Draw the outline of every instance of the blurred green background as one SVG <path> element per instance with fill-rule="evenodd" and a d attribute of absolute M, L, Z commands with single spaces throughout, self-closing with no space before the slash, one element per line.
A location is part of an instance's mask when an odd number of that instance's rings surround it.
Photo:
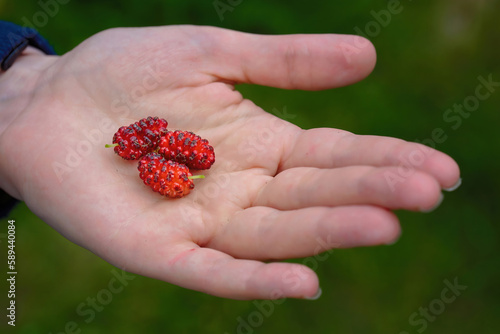
<path fill-rule="evenodd" d="M 332 333 L 499 333 L 500 296 L 498 207 L 500 182 L 499 135 L 500 86 L 495 87 L 490 97 L 480 102 L 460 124 L 444 120 L 445 112 L 454 105 L 472 101 L 480 76 L 500 82 L 500 27 L 498 20 L 500 1 L 450 0 L 420 1 L 403 0 L 390 17 L 382 15 L 394 1 L 333 1 L 197 0 L 87 1 L 49 0 L 0 0 L 0 18 L 20 24 L 32 24 L 53 44 L 59 54 L 69 51 L 87 37 L 110 27 L 185 24 L 210 25 L 262 34 L 317 33 L 336 33 L 355 34 L 357 30 L 367 33 L 379 52 L 377 67 L 367 79 L 350 87 L 318 92 L 291 91 L 244 85 L 237 88 L 267 111 L 284 109 L 295 118 L 289 120 L 304 128 L 335 127 L 361 134 L 392 136 L 412 141 L 430 139 L 433 129 L 442 128 L 447 139 L 435 147 L 453 156 L 462 168 L 463 186 L 454 192 L 445 194 L 445 200 L 435 212 L 428 214 L 397 212 L 403 227 L 402 237 L 396 245 L 334 251 L 321 261 L 307 261 L 316 268 L 324 292 L 318 301 L 286 300 L 280 303 L 226 300 L 187 290 L 145 277 L 133 276 L 119 292 L 109 293 L 108 285 L 118 271 L 98 257 L 66 240 L 31 213 L 24 205 L 19 205 L 9 217 L 17 220 L 17 327 L 7 326 L 5 315 L 7 286 L 2 278 L 0 331 L 16 333 Z M 5 268 L 7 223 L 5 219 L 0 232 L 1 268 Z M 446 285 L 460 284 L 456 298 Z M 87 304 L 97 297 L 97 311 Z"/>

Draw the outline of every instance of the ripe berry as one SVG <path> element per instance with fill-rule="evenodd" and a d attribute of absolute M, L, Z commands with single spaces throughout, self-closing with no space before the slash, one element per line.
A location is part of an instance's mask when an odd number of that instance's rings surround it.
<path fill-rule="evenodd" d="M 147 153 L 156 149 L 159 138 L 167 132 L 168 121 L 157 117 L 149 117 L 140 120 L 128 126 L 123 126 L 118 129 L 113 138 L 113 145 L 106 145 L 106 147 L 114 147 L 114 151 L 123 158 L 129 160 L 137 160 Z"/>
<path fill-rule="evenodd" d="M 200 138 L 199 136 L 191 132 L 177 130 L 175 131 L 169 131 L 161 137 L 158 144 L 159 148 L 158 153 L 162 154 L 167 159 L 182 163 L 193 169 L 209 169 L 215 160 L 214 148 L 209 144 L 208 140 Z"/>
<path fill-rule="evenodd" d="M 205 176 L 201 175 L 192 176 L 192 175 L 189 171 L 188 167 L 182 164 L 166 159 L 159 154 L 152 152 L 142 157 L 139 161 L 138 165 L 138 169 L 140 172 L 140 177 L 146 185 L 150 186 L 154 191 L 171 198 L 177 198 L 182 197 L 190 193 L 194 186 L 192 179 L 197 178 L 202 178 Z"/>

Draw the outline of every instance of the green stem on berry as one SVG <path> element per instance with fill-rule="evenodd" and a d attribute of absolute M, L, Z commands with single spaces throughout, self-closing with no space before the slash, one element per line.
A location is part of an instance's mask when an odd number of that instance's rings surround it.
<path fill-rule="evenodd" d="M 188 179 L 201 179 L 206 177 L 203 175 L 191 175 L 193 176 L 188 176 Z"/>
<path fill-rule="evenodd" d="M 112 148 L 120 145 L 116 143 L 114 144 L 106 144 L 105 147 L 108 148 Z"/>

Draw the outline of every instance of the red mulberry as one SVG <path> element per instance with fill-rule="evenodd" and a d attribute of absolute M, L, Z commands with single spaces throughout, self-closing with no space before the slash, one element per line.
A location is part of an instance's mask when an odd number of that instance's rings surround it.
<path fill-rule="evenodd" d="M 164 158 L 165 157 L 153 152 L 147 154 L 140 159 L 138 165 L 138 169 L 140 172 L 140 177 L 146 185 L 150 186 L 154 191 L 171 198 L 179 198 L 189 194 L 194 187 L 193 178 L 202 178 L 202 175 L 192 176 L 187 166 Z"/>
<path fill-rule="evenodd" d="M 158 144 L 159 148 L 158 153 L 162 154 L 167 160 L 173 160 L 179 163 L 185 164 L 187 167 L 200 170 L 205 169 L 209 169 L 215 161 L 215 156 L 213 147 L 209 144 L 208 140 L 200 138 L 199 136 L 191 132 L 178 130 L 176 131 L 167 131 L 160 139 Z"/>
<path fill-rule="evenodd" d="M 106 147 L 114 147 L 114 151 L 123 158 L 129 160 L 135 160 L 139 159 L 146 154 L 156 149 L 160 137 L 167 132 L 168 121 L 157 117 L 149 117 L 140 120 L 128 126 L 123 126 L 118 129 L 113 138 L 113 145 L 106 145 Z"/>

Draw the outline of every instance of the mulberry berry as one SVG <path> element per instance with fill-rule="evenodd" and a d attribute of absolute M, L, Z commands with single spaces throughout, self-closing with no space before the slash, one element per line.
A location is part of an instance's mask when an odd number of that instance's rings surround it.
<path fill-rule="evenodd" d="M 113 145 L 106 145 L 106 147 L 114 147 L 114 151 L 123 158 L 129 160 L 135 160 L 139 159 L 146 154 L 156 149 L 160 137 L 166 133 L 168 124 L 166 120 L 156 117 L 147 117 L 136 122 L 128 126 L 123 126 L 118 129 L 113 138 Z"/>
<path fill-rule="evenodd" d="M 151 152 L 142 157 L 139 161 L 138 165 L 138 169 L 140 172 L 140 177 L 146 185 L 150 186 L 154 191 L 171 198 L 179 198 L 189 194 L 194 187 L 192 179 L 204 177 L 201 175 L 192 176 L 187 166 L 165 158 L 157 153 Z"/>
<path fill-rule="evenodd" d="M 205 169 L 209 169 L 215 161 L 215 155 L 213 147 L 209 144 L 208 140 L 202 138 L 192 132 L 176 130 L 177 131 L 167 131 L 160 139 L 158 145 L 159 149 L 158 152 L 168 160 L 173 160 L 179 163 L 185 164 L 187 167 L 200 170 Z"/>

